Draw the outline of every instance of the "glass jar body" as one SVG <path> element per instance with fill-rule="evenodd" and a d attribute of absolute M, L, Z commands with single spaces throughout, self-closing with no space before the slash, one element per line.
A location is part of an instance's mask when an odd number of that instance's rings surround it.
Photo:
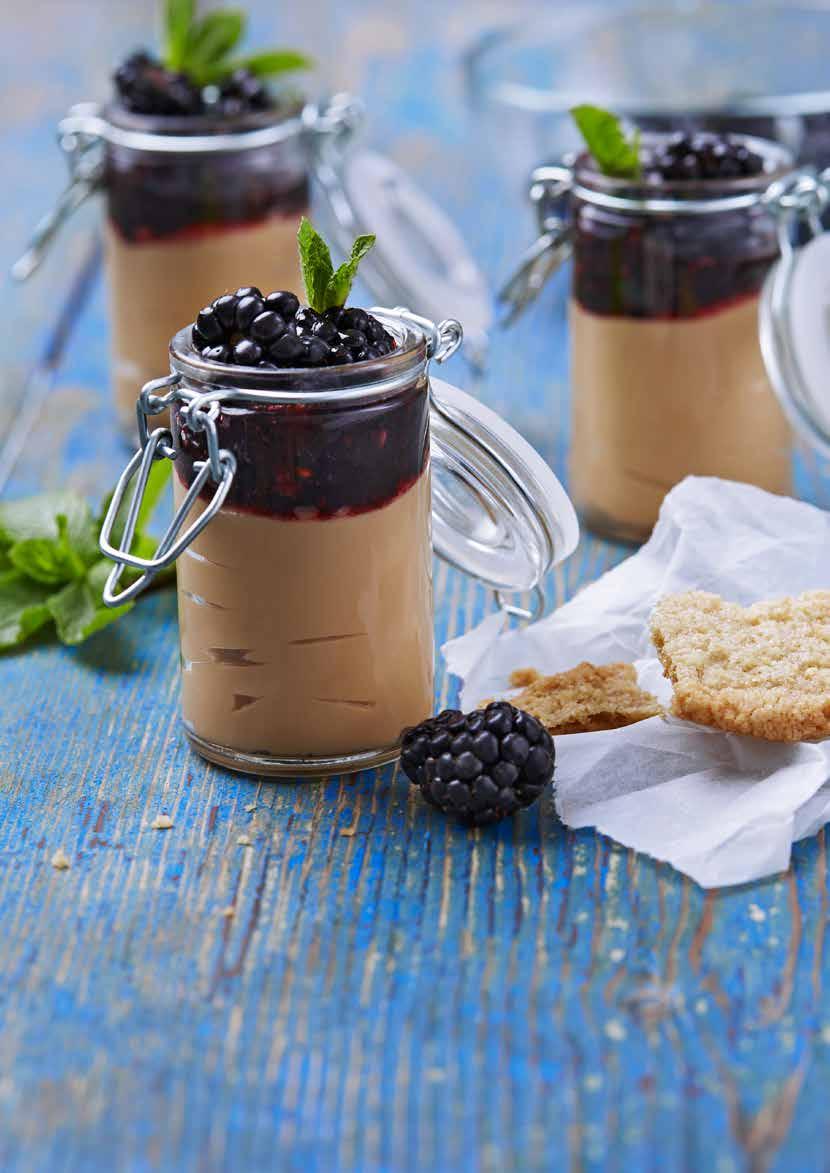
<path fill-rule="evenodd" d="M 164 152 L 109 142 L 105 143 L 104 180 L 106 195 L 105 254 L 111 324 L 113 387 L 121 426 L 132 436 L 135 430 L 135 387 L 156 376 L 166 365 L 169 340 L 206 303 L 221 293 L 250 283 L 273 289 L 299 289 L 296 227 L 309 202 L 308 151 L 301 135 L 296 132 L 277 142 L 236 151 Z"/>
<path fill-rule="evenodd" d="M 433 697 L 433 624 L 428 380 L 423 372 L 393 394 L 368 402 L 223 405 L 216 422 L 220 444 L 236 456 L 237 472 L 230 492 L 218 514 L 178 560 L 178 589 L 183 680 L 182 714 L 188 736 L 201 755 L 232 768 L 277 775 L 360 769 L 395 758 L 402 730 L 430 715 Z M 179 405 L 173 411 L 176 500 L 180 503 L 194 476 L 193 463 L 205 457 L 201 438 L 189 431 Z"/>
<path fill-rule="evenodd" d="M 791 490 L 791 434 L 767 381 L 758 334 L 758 301 L 767 272 L 779 254 L 774 217 L 760 205 L 693 215 L 679 210 L 667 213 L 612 210 L 574 194 L 571 206 L 574 263 L 570 304 L 572 412 L 571 483 L 576 504 L 591 528 L 618 539 L 638 541 L 648 537 L 666 492 L 687 475 L 708 475 L 749 482 L 779 494 Z"/>

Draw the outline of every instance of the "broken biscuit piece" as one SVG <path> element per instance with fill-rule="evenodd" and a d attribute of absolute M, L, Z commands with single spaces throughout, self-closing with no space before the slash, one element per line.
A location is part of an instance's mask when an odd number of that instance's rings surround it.
<path fill-rule="evenodd" d="M 543 676 L 533 669 L 519 669 L 510 674 L 511 687 L 524 687 L 522 692 L 510 698 L 511 704 L 533 715 L 554 735 L 599 731 L 619 728 L 660 714 L 662 710 L 656 698 L 639 687 L 634 666 L 628 663 L 617 663 L 599 666 L 584 662 L 568 671 L 550 676 Z"/>
<path fill-rule="evenodd" d="M 654 610 L 651 622 L 652 637 L 665 674 L 674 686 L 673 712 L 679 717 L 719 729 L 773 741 L 813 740 L 830 736 L 830 590 L 818 590 L 744 607 L 702 590 L 663 597 Z"/>

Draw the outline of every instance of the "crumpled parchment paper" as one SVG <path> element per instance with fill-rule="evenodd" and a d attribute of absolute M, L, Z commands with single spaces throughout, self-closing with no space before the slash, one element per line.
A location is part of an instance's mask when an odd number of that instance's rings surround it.
<path fill-rule="evenodd" d="M 448 669 L 463 680 L 461 707 L 471 708 L 485 698 L 509 694 L 508 674 L 515 668 L 532 666 L 547 674 L 569 669 L 584 659 L 600 664 L 621 660 L 636 662 L 640 683 L 668 706 L 672 694 L 649 639 L 648 618 L 662 594 L 701 588 L 742 604 L 830 586 L 830 513 L 745 485 L 708 478 L 688 478 L 668 494 L 651 539 L 636 553 L 575 596 L 557 612 L 524 629 L 505 631 L 501 614 L 491 615 L 472 631 L 443 647 Z M 830 743 L 771 743 L 703 728 L 667 715 L 617 730 L 557 737 L 556 805 L 561 817 L 571 828 L 591 826 L 624 844 L 668 862 L 705 887 L 739 884 L 787 869 L 793 841 L 814 834 L 830 817 Z"/>

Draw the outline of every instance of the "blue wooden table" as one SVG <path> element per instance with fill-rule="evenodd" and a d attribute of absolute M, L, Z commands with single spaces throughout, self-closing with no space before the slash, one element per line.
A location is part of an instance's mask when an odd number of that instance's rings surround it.
<path fill-rule="evenodd" d="M 75 651 L 46 643 L 0 659 L 0 1167 L 4 1170 L 561 1170 L 813 1170 L 827 1167 L 826 1091 L 830 1077 L 830 1002 L 825 955 L 828 893 L 825 833 L 796 847 L 791 871 L 764 884 L 708 895 L 669 869 L 589 832 L 571 833 L 558 823 L 550 801 L 497 828 L 469 834 L 422 805 L 395 770 L 278 784 L 230 775 L 191 755 L 177 730 L 177 642 L 174 594 L 149 596 L 126 620 Z M 503 275 L 532 228 L 519 196 L 520 177 L 500 167 L 500 147 L 464 107 L 455 61 L 475 21 L 508 14 L 509 6 L 384 5 L 373 0 L 338 7 L 318 1 L 285 18 L 283 34 L 322 56 L 334 77 L 364 93 L 371 113 L 368 141 L 395 155 L 456 216 L 492 281 Z M 4 285 L 0 422 L 4 433 L 25 412 L 32 427 L 11 463 L 7 496 L 67 484 L 99 497 L 125 459 L 107 408 L 107 329 L 90 212 L 35 284 L 21 293 Z M 10 100 L 0 110 L 9 212 L 0 231 L 3 269 L 62 176 L 50 129 L 69 101 L 101 91 L 108 61 L 139 40 L 152 6 L 56 1 L 5 13 Z M 563 473 L 568 399 L 560 289 L 552 289 L 513 334 L 496 337 L 487 374 L 478 380 L 458 359 L 449 375 L 504 412 Z M 461 633 L 493 607 L 483 589 L 438 565 L 437 641 Z M 623 557 L 625 550 L 585 537 L 575 556 L 546 583 L 550 607 Z M 454 682 L 439 676 L 437 705 L 454 700 Z M 49 866 L 58 847 L 71 858 L 66 872 Z M 149 826 L 161 811 L 174 821 L 167 832 Z M 256 22 L 270 34 L 268 5 L 260 4 Z"/>

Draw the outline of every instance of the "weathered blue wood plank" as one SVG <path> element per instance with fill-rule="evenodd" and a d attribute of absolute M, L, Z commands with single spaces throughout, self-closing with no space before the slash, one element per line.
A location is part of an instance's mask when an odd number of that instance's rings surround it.
<path fill-rule="evenodd" d="M 177 732 L 175 600 L 169 591 L 147 599 L 123 623 L 76 652 L 44 645 L 0 660 L 0 1163 L 3 1169 L 362 1170 L 449 1169 L 815 1169 L 823 1167 L 830 1032 L 825 950 L 828 903 L 825 837 L 797 846 L 790 874 L 740 890 L 706 895 L 675 873 L 588 832 L 570 833 L 557 823 L 550 802 L 505 826 L 472 835 L 450 825 L 413 798 L 394 770 L 309 783 L 259 783 L 207 766 L 186 750 Z M 492 279 L 504 273 L 530 228 L 513 183 L 496 169 L 498 150 L 460 108 L 453 54 L 471 30 L 471 4 L 450 13 L 431 2 L 400 14 L 364 0 L 328 27 L 341 81 L 352 70 L 374 113 L 370 138 L 397 154 L 458 217 Z M 16 18 L 29 50 L 14 55 L 12 82 L 31 102 L 15 128 L 4 111 L 3 134 L 16 162 L 13 218 L 19 230 L 57 175 L 47 123 L 103 73 L 93 58 L 134 40 L 150 5 L 131 5 L 114 23 L 85 1 L 50 7 L 58 23 L 35 40 L 34 19 Z M 15 471 L 14 492 L 69 481 L 94 496 L 104 491 L 124 457 L 105 404 L 106 321 L 97 287 L 60 368 L 48 409 Z M 552 290 L 511 336 L 496 336 L 489 373 L 478 384 L 459 362 L 450 373 L 511 418 L 563 472 L 567 436 L 567 387 L 560 291 Z M 481 589 L 438 565 L 437 641 L 464 630 L 492 606 Z M 625 555 L 622 548 L 588 540 L 547 585 L 552 606 Z M 29 357 L 43 337 L 45 296 L 82 256 L 82 244 L 66 241 L 67 255 L 19 310 Z M 100 38 L 86 49 L 70 31 L 97 12 Z M 59 845 L 72 857 L 69 871 L 55 872 L 48 861 Z M 170 832 L 148 828 L 161 810 L 174 818 Z M 454 700 L 452 683 L 441 676 L 437 702 Z M 7 419 L 16 403 L 12 378 L 2 398 Z"/>

